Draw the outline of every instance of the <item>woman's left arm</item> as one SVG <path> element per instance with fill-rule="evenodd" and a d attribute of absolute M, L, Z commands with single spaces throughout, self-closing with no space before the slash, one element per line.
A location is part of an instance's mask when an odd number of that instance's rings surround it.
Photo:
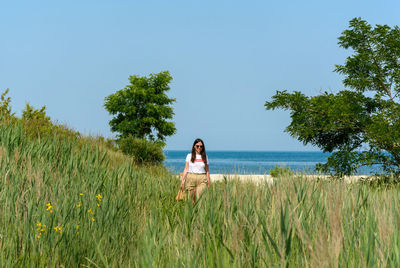
<path fill-rule="evenodd" d="M 208 184 L 208 189 L 210 186 L 210 178 L 209 169 L 209 165 L 207 164 L 206 163 L 205 168 L 206 173 Z"/>

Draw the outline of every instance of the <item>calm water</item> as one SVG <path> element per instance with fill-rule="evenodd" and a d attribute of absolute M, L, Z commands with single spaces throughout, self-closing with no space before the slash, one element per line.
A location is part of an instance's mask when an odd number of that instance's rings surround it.
<path fill-rule="evenodd" d="M 289 167 L 293 170 L 307 172 L 311 172 L 317 163 L 326 162 L 326 157 L 330 155 L 319 152 L 273 152 L 247 151 L 209 151 L 207 152 L 210 164 L 210 173 L 220 173 L 229 174 L 233 173 L 244 174 L 268 174 L 270 169 L 275 167 L 275 165 L 283 167 Z M 188 152 L 189 151 L 165 151 L 166 158 L 165 165 L 173 172 L 177 173 L 183 171 L 185 163 L 185 158 Z"/>
<path fill-rule="evenodd" d="M 282 167 L 288 167 L 295 171 L 300 171 L 306 173 L 315 173 L 314 168 L 317 163 L 325 163 L 329 154 L 320 152 L 283 152 L 275 151 L 271 152 L 249 151 L 209 151 L 207 152 L 210 164 L 210 173 L 217 173 L 230 174 L 234 173 L 239 174 L 269 174 L 270 169 L 275 167 L 275 165 Z M 189 151 L 175 151 L 169 150 L 164 152 L 166 156 L 165 166 L 174 173 L 178 173 L 183 171 L 185 164 L 185 158 Z M 358 172 L 361 174 L 368 174 L 372 171 L 367 168 Z"/>

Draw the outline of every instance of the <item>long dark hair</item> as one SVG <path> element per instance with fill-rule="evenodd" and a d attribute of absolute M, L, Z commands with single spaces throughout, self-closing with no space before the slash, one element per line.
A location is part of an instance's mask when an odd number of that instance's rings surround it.
<path fill-rule="evenodd" d="M 196 158 L 196 152 L 195 147 L 196 143 L 201 142 L 203 146 L 201 153 L 200 152 L 203 161 L 207 166 L 207 161 L 205 145 L 203 141 L 199 138 L 196 138 L 194 142 L 192 148 L 191 157 L 191 161 L 193 164 Z"/>

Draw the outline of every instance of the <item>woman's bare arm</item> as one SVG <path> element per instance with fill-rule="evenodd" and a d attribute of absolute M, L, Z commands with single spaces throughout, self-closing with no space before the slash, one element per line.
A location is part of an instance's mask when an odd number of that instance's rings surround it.
<path fill-rule="evenodd" d="M 187 162 L 185 162 L 185 167 L 181 177 L 181 189 L 183 189 L 185 179 L 188 172 L 189 167 L 189 163 Z"/>
<path fill-rule="evenodd" d="M 207 163 L 205 166 L 206 174 L 208 182 L 208 189 L 210 186 L 210 177 L 209 170 L 209 166 Z"/>

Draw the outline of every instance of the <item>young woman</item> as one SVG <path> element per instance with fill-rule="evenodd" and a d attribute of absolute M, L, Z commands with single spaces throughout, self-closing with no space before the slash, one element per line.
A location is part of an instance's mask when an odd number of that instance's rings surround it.
<path fill-rule="evenodd" d="M 208 159 L 205 148 L 204 143 L 201 139 L 196 139 L 193 144 L 192 151 L 191 153 L 187 155 L 185 163 L 185 168 L 181 178 L 181 189 L 188 191 L 192 199 L 193 203 L 197 200 L 205 189 L 210 187 L 210 183 L 209 164 Z"/>

